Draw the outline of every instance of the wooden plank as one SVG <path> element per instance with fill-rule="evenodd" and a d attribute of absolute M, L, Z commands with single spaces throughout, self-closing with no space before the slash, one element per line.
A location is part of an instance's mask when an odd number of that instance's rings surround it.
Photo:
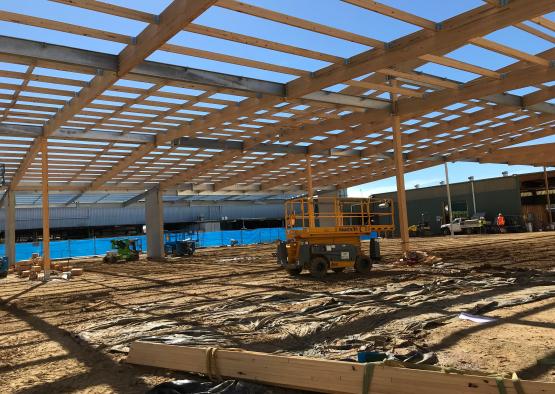
<path fill-rule="evenodd" d="M 42 134 L 46 137 L 52 134 L 67 121 L 116 82 L 118 78 L 126 74 L 145 59 L 150 54 L 174 35 L 185 27 L 215 2 L 215 0 L 200 0 L 195 2 L 174 0 L 163 12 L 159 17 L 161 23 L 148 25 L 137 38 L 136 44 L 127 45 L 118 57 L 118 68 L 117 73 L 113 71 L 107 71 L 93 78 L 89 85 L 83 88 L 76 97 L 63 107 L 61 111 L 44 126 Z M 32 159 L 24 161 L 10 184 L 10 188 L 15 188 L 22 177 L 32 163 Z M 32 146 L 29 153 L 33 152 L 34 146 Z M 34 145 L 39 145 L 36 141 Z"/>
<path fill-rule="evenodd" d="M 132 154 L 128 156 L 124 159 L 120 161 L 109 170 L 99 177 L 82 191 L 84 192 L 92 190 L 97 190 L 119 173 L 127 168 L 136 162 L 156 148 L 156 145 L 151 143 L 147 143 L 134 150 Z"/>
<path fill-rule="evenodd" d="M 384 42 L 342 30 L 281 13 L 262 8 L 238 1 L 232 0 L 218 0 L 217 6 L 238 12 L 288 25 L 345 40 L 372 47 L 383 47 Z"/>
<path fill-rule="evenodd" d="M 174 1 L 159 15 L 159 23 L 148 25 L 137 37 L 135 45 L 129 45 L 119 54 L 119 62 L 118 75 L 122 76 L 128 73 L 134 67 L 145 59 L 162 45 L 185 27 L 215 3 L 215 0 L 179 1 Z"/>
<path fill-rule="evenodd" d="M 430 30 L 435 31 L 437 26 L 435 22 L 429 20 L 404 11 L 385 5 L 375 1 L 367 0 L 341 0 L 347 3 L 379 13 L 383 15 L 409 23 Z"/>
<path fill-rule="evenodd" d="M 220 349 L 210 357 L 212 351 L 206 348 L 169 345 L 137 341 L 131 344 L 127 362 L 133 364 L 205 374 L 213 372 L 225 377 L 247 380 L 289 388 L 329 393 L 360 393 L 364 391 L 364 373 L 367 364 L 290 356 L 281 356 L 247 351 Z M 368 394 L 493 394 L 499 392 L 496 379 L 491 377 L 395 367 L 384 364 L 373 364 L 373 369 L 368 386 Z M 555 384 L 529 381 L 520 381 L 525 394 L 545 394 L 554 390 Z M 503 383 L 507 394 L 518 394 L 511 380 L 504 379 Z M 210 363 L 213 371 L 207 371 Z"/>
<path fill-rule="evenodd" d="M 555 36 L 546 33 L 540 30 L 530 26 L 523 23 L 519 23 L 514 26 L 520 29 L 536 36 L 550 42 L 555 43 Z"/>
<path fill-rule="evenodd" d="M 137 10 L 119 6 L 98 0 L 50 0 L 50 1 L 81 8 L 121 17 L 140 21 L 148 23 L 153 23 L 155 20 L 155 15 Z"/>
<path fill-rule="evenodd" d="M 0 19 L 9 22 L 21 24 L 59 31 L 67 33 L 85 36 L 104 40 L 130 44 L 132 41 L 132 37 L 116 33 L 107 32 L 102 30 L 89 28 L 53 20 L 41 18 L 5 11 L 0 11 Z"/>
<path fill-rule="evenodd" d="M 424 94 L 415 90 L 409 89 L 407 88 L 395 87 L 387 85 L 354 80 L 350 80 L 345 83 L 349 85 L 364 88 L 370 90 L 375 90 L 385 92 L 395 93 L 410 97 L 418 97 L 420 98 L 424 96 Z"/>
<path fill-rule="evenodd" d="M 500 53 L 504 55 L 525 61 L 530 63 L 537 64 L 542 66 L 549 67 L 551 63 L 546 59 L 523 52 L 498 43 L 492 41 L 484 38 L 476 38 L 470 40 L 470 43 L 483 48 Z"/>
<path fill-rule="evenodd" d="M 457 83 L 453 82 L 437 77 L 420 74 L 415 73 L 403 72 L 390 68 L 386 68 L 377 71 L 378 73 L 390 76 L 401 78 L 405 80 L 412 81 L 416 84 L 420 84 L 431 85 L 436 87 L 440 87 L 452 89 L 457 89 L 460 85 Z"/>
<path fill-rule="evenodd" d="M 435 33 L 421 30 L 392 42 L 387 48 L 375 48 L 352 57 L 348 64 L 330 66 L 315 72 L 312 79 L 297 79 L 287 84 L 288 97 L 301 97 L 308 93 L 341 83 L 346 80 L 357 78 L 370 72 L 406 62 L 426 54 L 441 54 L 450 52 L 465 44 L 469 39 L 486 35 L 494 31 L 509 25 L 553 11 L 553 0 L 537 0 L 533 2 L 525 0 L 512 0 L 509 5 L 501 9 L 495 8 L 488 5 L 478 7 L 442 22 L 443 28 Z"/>
<path fill-rule="evenodd" d="M 465 71 L 472 73 L 489 77 L 497 79 L 501 79 L 501 74 L 494 71 L 453 59 L 445 57 L 427 54 L 419 57 L 421 59 L 425 61 L 450 67 Z"/>
<path fill-rule="evenodd" d="M 460 102 L 469 98 L 486 96 L 492 92 L 510 90 L 523 86 L 553 79 L 549 70 L 535 65 L 530 69 L 521 69 L 518 63 L 502 70 L 507 73 L 507 78 L 503 80 L 492 80 L 484 79 L 476 81 L 455 91 L 447 90 L 431 93 L 427 100 L 408 99 L 398 104 L 407 104 L 412 103 L 420 107 L 420 111 L 413 111 L 412 105 L 402 105 L 401 113 L 405 113 L 404 119 L 415 117 L 456 102 Z M 363 127 L 348 133 L 344 133 L 322 141 L 315 142 L 311 145 L 309 150 L 315 154 L 342 144 L 346 144 L 357 138 L 364 138 L 365 131 L 369 129 L 380 130 L 390 126 L 390 116 L 389 111 L 369 111 L 367 115 L 363 114 L 352 114 L 340 119 L 334 119 L 303 127 L 303 137 L 307 139 L 316 135 L 322 135 L 322 131 L 346 128 L 346 125 L 363 123 Z M 406 143 L 418 144 L 418 140 L 442 133 L 446 130 L 453 129 L 497 116 L 507 111 L 500 105 L 493 114 L 493 108 L 462 116 L 452 121 L 445 123 L 408 135 L 402 136 Z M 232 176 L 223 182 L 216 182 L 215 190 L 249 179 L 259 175 L 268 173 L 295 160 L 287 156 L 249 170 L 240 176 Z M 376 147 L 364 149 L 361 153 L 366 157 L 392 148 L 391 144 L 381 144 Z M 527 105 L 534 105 L 536 100 L 542 101 L 549 98 L 543 91 L 533 101 L 529 101 Z M 286 137 L 289 132 L 297 132 L 297 128 L 289 130 L 282 127 L 279 134 Z M 550 57 L 552 52 L 546 51 L 543 56 Z M 279 180 L 275 185 L 280 186 Z M 317 167 L 317 171 L 324 170 Z M 517 70 L 513 77 L 513 71 Z"/>
<path fill-rule="evenodd" d="M 338 63 L 343 61 L 344 59 L 340 57 L 302 48 L 254 37 L 232 32 L 222 30 L 211 27 L 195 24 L 191 24 L 184 30 L 194 33 L 213 37 L 226 40 L 259 47 L 272 50 L 315 59 L 333 63 Z"/>
<path fill-rule="evenodd" d="M 533 18 L 532 21 L 533 22 L 545 28 L 555 32 L 555 22 L 552 21 L 544 17 L 536 17 L 538 18 Z"/>
<path fill-rule="evenodd" d="M 195 57 L 204 58 L 216 61 L 234 64 L 281 73 L 292 75 L 309 77 L 311 72 L 290 67 L 282 66 L 264 62 L 219 53 L 192 48 L 185 47 L 172 44 L 164 44 L 158 49 L 164 51 Z"/>
<path fill-rule="evenodd" d="M 399 102 L 401 118 L 405 119 L 409 118 L 416 113 L 421 113 L 416 108 L 422 109 L 426 108 L 430 111 L 463 100 L 467 100 L 473 98 L 490 96 L 493 92 L 504 92 L 523 87 L 552 80 L 555 73 L 555 69 L 536 66 L 526 68 L 519 68 L 506 74 L 506 78 L 491 80 L 489 84 L 479 80 L 466 84 L 464 88 L 459 89 L 455 92 L 447 90 L 435 92 L 430 94 L 427 100 L 403 100 Z"/>

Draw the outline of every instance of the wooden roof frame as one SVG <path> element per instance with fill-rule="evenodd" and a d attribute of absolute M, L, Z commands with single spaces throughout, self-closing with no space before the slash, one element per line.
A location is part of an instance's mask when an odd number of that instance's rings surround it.
<path fill-rule="evenodd" d="M 419 30 L 389 43 L 234 0 L 186 2 L 174 1 L 160 16 L 93 0 L 50 0 L 71 7 L 75 7 L 142 22 L 148 25 L 137 37 L 0 10 L 1 20 L 126 44 L 119 56 L 0 35 L 0 61 L 26 66 L 24 73 L 0 69 L 0 76 L 21 82 L 0 84 L 0 88 L 14 93 L 0 95 L 0 159 L 7 164 L 8 186 L 13 190 L 38 190 L 40 183 L 40 142 L 48 138 L 50 190 L 74 190 L 76 202 L 83 194 L 103 190 L 142 191 L 154 187 L 166 190 L 189 190 L 199 193 L 267 193 L 298 192 L 303 186 L 305 156 L 310 154 L 315 187 L 323 190 L 343 188 L 393 175 L 391 119 L 391 95 L 399 95 L 396 112 L 401 119 L 405 172 L 428 167 L 443 161 L 478 160 L 508 146 L 554 134 L 555 106 L 548 101 L 554 98 L 555 49 L 532 55 L 483 37 L 511 25 L 551 43 L 555 42 L 554 23 L 543 16 L 555 10 L 551 0 L 490 2 L 439 23 L 369 0 L 343 0 L 357 7 L 417 26 Z M 214 6 L 367 46 L 368 50 L 348 58 L 196 24 L 194 19 Z M 315 72 L 171 44 L 167 42 L 180 30 L 327 62 L 331 64 Z M 144 60 L 158 50 L 289 74 L 297 77 L 286 84 L 260 79 Z M 467 43 L 514 58 L 516 63 L 499 70 L 492 70 L 444 56 Z M 477 79 L 464 83 L 414 71 L 428 61 L 481 75 Z M 88 75 L 89 81 L 36 74 L 36 66 Z M 123 79 L 151 85 L 143 89 L 117 84 Z M 521 97 L 507 92 L 531 86 L 537 90 Z M 195 97 L 166 89 L 195 89 L 203 93 Z M 217 93 L 233 96 L 241 100 L 215 98 Z M 328 88 L 340 84 L 346 86 L 336 91 Z"/>

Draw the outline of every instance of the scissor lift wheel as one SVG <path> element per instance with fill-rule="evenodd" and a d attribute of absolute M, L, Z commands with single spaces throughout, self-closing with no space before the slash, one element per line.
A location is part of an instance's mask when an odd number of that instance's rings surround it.
<path fill-rule="evenodd" d="M 326 275 L 328 270 L 329 264 L 327 259 L 321 256 L 316 256 L 311 259 L 310 264 L 310 272 L 314 277 L 318 278 L 322 278 Z"/>

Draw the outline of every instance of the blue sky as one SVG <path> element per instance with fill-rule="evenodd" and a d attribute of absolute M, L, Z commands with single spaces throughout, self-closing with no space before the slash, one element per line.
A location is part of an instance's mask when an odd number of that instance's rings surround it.
<path fill-rule="evenodd" d="M 244 0 L 242 1 L 384 41 L 390 41 L 416 31 L 418 27 L 365 10 L 337 0 Z M 344 57 L 350 57 L 369 48 L 362 45 L 263 20 L 217 7 L 213 7 L 195 21 L 196 23 Z M 136 36 L 144 27 L 144 23 L 101 14 L 44 0 L 1 0 L 0 9 Z M 182 31 L 169 42 L 195 48 L 224 53 L 311 71 L 324 67 L 329 63 L 202 36 Z M 116 54 L 123 48 L 123 44 L 109 42 L 0 21 L 0 34 L 112 53 Z M 379 0 L 385 4 L 399 8 L 436 22 L 440 22 L 453 16 L 484 4 L 482 0 L 459 0 L 455 1 L 435 0 L 418 1 L 410 0 Z M 282 82 L 292 81 L 294 76 L 157 51 L 149 59 L 158 61 Z M 552 48 L 553 44 L 510 26 L 486 37 L 492 40 L 532 54 Z M 497 176 L 506 170 L 513 174 L 540 170 L 532 167 L 457 163 L 451 165 L 451 181 L 463 181 L 471 174 L 478 179 Z M 468 61 L 485 68 L 495 70 L 513 63 L 514 59 L 467 44 L 447 55 L 460 61 Z M 422 186 L 437 184 L 443 177 L 443 166 L 407 174 L 406 182 L 408 189 L 418 183 Z M 169 4 L 171 0 L 103 0 L 111 3 L 158 14 Z M 474 79 L 477 75 L 437 65 L 428 64 L 421 67 L 421 71 L 465 82 Z M 395 189 L 395 179 L 387 179 L 368 185 L 352 188 L 350 194 L 362 194 Z M 526 88 L 512 93 L 523 95 L 530 92 L 535 88 Z M 542 142 L 555 142 L 555 136 L 542 139 Z M 37 70 L 50 75 L 60 75 L 54 71 Z M 549 14 L 548 18 L 555 21 L 555 14 Z M 12 82 L 1 77 L 0 82 Z M 543 30 L 538 24 L 533 27 Z"/>

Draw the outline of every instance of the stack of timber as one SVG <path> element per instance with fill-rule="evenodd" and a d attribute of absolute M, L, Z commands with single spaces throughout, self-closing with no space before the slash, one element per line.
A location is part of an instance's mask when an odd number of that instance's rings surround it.
<path fill-rule="evenodd" d="M 380 363 L 358 363 L 290 356 L 281 356 L 255 352 L 237 350 L 178 346 L 138 341 L 131 345 L 127 361 L 128 363 L 203 374 L 211 376 L 235 378 L 295 389 L 329 393 L 412 394 L 432 394 L 455 393 L 492 394 L 496 393 L 517 394 L 540 394 L 555 393 L 555 384 L 551 383 L 505 379 L 501 378 L 395 367 Z"/>

